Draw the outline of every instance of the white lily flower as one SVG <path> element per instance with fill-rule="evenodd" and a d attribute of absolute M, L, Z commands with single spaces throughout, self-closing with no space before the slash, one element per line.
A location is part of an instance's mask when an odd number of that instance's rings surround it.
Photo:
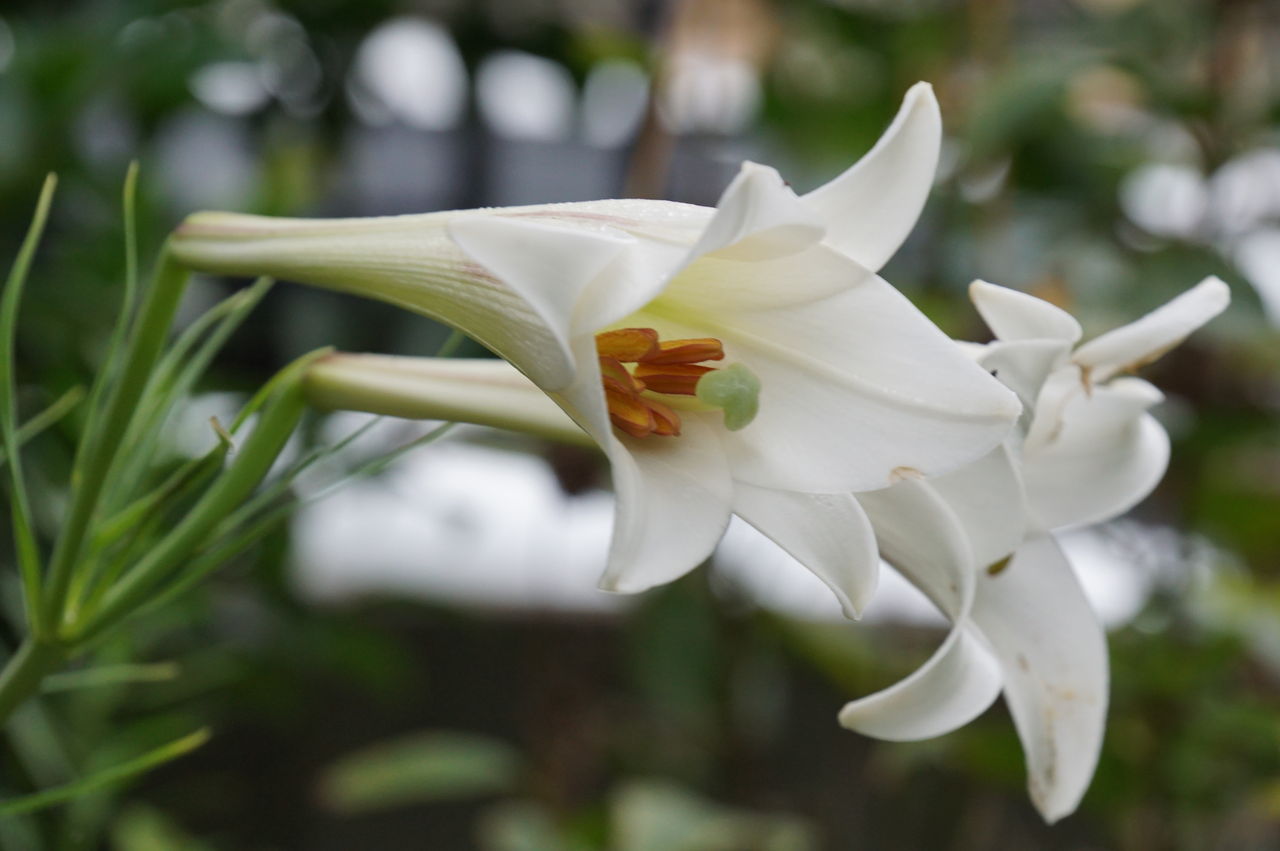
<path fill-rule="evenodd" d="M 973 300 L 998 339 L 979 351 L 978 358 L 1027 401 L 1025 428 L 980 462 L 933 480 L 907 483 L 859 498 L 870 515 L 883 554 L 936 603 L 955 626 L 927 664 L 895 686 L 846 705 L 840 721 L 852 729 L 889 740 L 922 739 L 949 732 L 979 716 L 1003 690 L 1026 754 L 1030 797 L 1049 822 L 1073 812 L 1092 778 L 1104 734 L 1108 687 L 1106 636 L 1050 529 L 1111 519 L 1143 499 L 1161 478 L 1168 461 L 1169 437 L 1147 410 L 1163 397 L 1150 383 L 1116 374 L 1155 359 L 1225 308 L 1230 290 L 1213 277 L 1147 316 L 1073 349 L 1082 330 L 1066 312 L 1029 295 L 979 282 L 971 290 Z M 909 511 L 894 505 L 910 500 Z"/>
<path fill-rule="evenodd" d="M 1072 350 L 1082 333 L 1074 319 L 1054 306 L 1024 294 L 986 284 L 974 285 L 973 299 L 999 339 L 974 353 L 1029 401 L 1024 427 L 986 456 L 953 472 L 926 479 L 911 479 L 856 497 L 870 520 L 879 551 L 953 620 L 954 628 L 928 662 L 895 686 L 845 705 L 839 719 L 848 728 L 887 740 L 918 740 L 948 733 L 982 714 L 1004 692 L 1026 755 L 1030 796 L 1048 822 L 1075 810 L 1092 777 L 1104 733 L 1108 688 L 1106 636 L 1045 518 L 1064 518 L 1072 524 L 1113 518 L 1144 497 L 1162 474 L 1168 455 L 1168 437 L 1146 410 L 1160 395 L 1136 378 L 1114 378 L 1120 364 L 1148 361 L 1221 311 L 1229 294 L 1222 283 L 1212 278 L 1149 316 Z M 519 372 L 499 361 L 462 361 L 341 355 L 314 366 L 310 380 L 320 396 L 337 407 L 359 407 L 405 417 L 457 417 L 470 422 L 533 431 L 561 439 L 580 439 L 582 433 Z M 808 566 L 834 564 L 851 550 L 842 510 L 827 511 L 820 496 L 795 504 L 786 548 Z"/>
<path fill-rule="evenodd" d="M 206 213 L 190 217 L 170 241 L 177 258 L 199 270 L 235 274 L 266 274 L 378 298 L 447 322 L 494 350 L 540 387 L 609 455 L 618 497 L 612 548 L 602 585 L 609 590 L 639 591 L 678 577 L 708 557 L 735 511 L 799 557 L 832 587 L 849 615 L 856 615 L 874 589 L 878 563 L 870 526 L 851 492 L 882 488 L 905 476 L 941 474 L 971 461 L 999 445 L 1019 413 L 1017 399 L 972 362 L 875 271 L 895 252 L 915 222 L 931 184 L 940 145 L 940 119 L 930 87 L 920 83 L 909 92 L 895 121 L 869 154 L 827 186 L 798 197 L 771 168 L 747 162 L 714 209 L 663 201 L 618 200 L 356 220 L 311 221 Z M 819 540 L 812 535 L 815 510 L 840 531 Z"/>
<path fill-rule="evenodd" d="M 1075 347 L 1082 331 L 1067 312 L 1027 294 L 978 281 L 970 288 L 973 301 L 998 338 L 978 360 L 1023 396 L 1030 419 L 1020 455 L 1032 518 L 1039 527 L 1050 529 L 1101 522 L 1122 514 L 1147 496 L 1163 476 L 1169 457 L 1168 434 L 1147 411 L 1163 400 L 1163 393 L 1143 379 L 1120 375 L 1154 361 L 1226 308 L 1231 294 L 1225 282 L 1211 276 L 1143 318 Z M 1024 376 L 1041 376 L 1028 383 Z"/>

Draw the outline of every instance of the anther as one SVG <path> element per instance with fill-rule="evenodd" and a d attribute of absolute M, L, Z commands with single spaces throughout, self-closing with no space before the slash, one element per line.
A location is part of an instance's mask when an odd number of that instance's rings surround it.
<path fill-rule="evenodd" d="M 723 343 L 713 338 L 684 339 L 661 341 L 657 332 L 649 328 L 624 328 L 597 334 L 596 341 L 602 380 L 611 421 L 619 430 L 633 437 L 680 435 L 681 421 L 676 411 L 649 394 L 694 396 L 700 379 L 715 368 L 699 364 L 703 361 L 724 359 Z M 630 371 L 625 364 L 636 364 Z"/>

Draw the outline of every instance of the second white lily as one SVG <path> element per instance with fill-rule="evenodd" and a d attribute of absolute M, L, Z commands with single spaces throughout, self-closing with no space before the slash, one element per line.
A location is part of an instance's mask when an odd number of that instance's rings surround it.
<path fill-rule="evenodd" d="M 954 730 L 982 714 L 1003 691 L 1026 755 L 1030 796 L 1046 820 L 1054 821 L 1075 810 L 1092 779 L 1103 741 L 1108 693 L 1108 664 L 1105 634 L 1051 530 L 1112 519 L 1145 498 L 1163 476 L 1169 457 L 1169 436 L 1147 411 L 1164 396 L 1141 378 L 1115 375 L 1154 360 L 1227 307 L 1230 292 L 1224 282 L 1211 277 L 1151 314 L 1075 348 L 1082 330 L 1074 318 L 1053 305 L 1023 293 L 977 281 L 971 297 L 998 340 L 976 351 L 977 359 L 1022 396 L 1028 409 L 1021 428 L 1001 447 L 977 463 L 934 480 L 904 483 L 879 493 L 858 495 L 871 516 L 882 552 L 952 620 L 954 629 L 928 662 L 908 678 L 886 690 L 847 704 L 839 716 L 846 727 L 884 739 L 909 740 L 928 738 Z"/>

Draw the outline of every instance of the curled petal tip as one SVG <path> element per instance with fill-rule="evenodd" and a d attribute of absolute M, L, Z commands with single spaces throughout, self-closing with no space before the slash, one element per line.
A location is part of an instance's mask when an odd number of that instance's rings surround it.
<path fill-rule="evenodd" d="M 857 622 L 861 621 L 862 616 L 874 593 L 877 582 L 867 589 L 859 589 L 856 599 L 846 591 L 834 585 L 828 583 L 828 587 L 837 599 L 843 617 L 850 621 Z"/>
<path fill-rule="evenodd" d="M 933 184 L 942 140 L 942 122 L 939 108 L 929 83 L 918 83 L 907 92 L 897 114 L 880 139 L 864 157 L 835 179 L 805 195 L 805 201 L 827 226 L 827 243 L 872 271 L 880 269 L 903 243 L 918 218 Z"/>
<path fill-rule="evenodd" d="M 845 728 L 854 732 L 860 732 L 858 729 L 851 711 L 852 702 L 839 709 L 841 710 L 837 714 L 837 722 L 840 726 Z"/>
<path fill-rule="evenodd" d="M 619 575 L 607 573 L 600 578 L 597 584 L 598 590 L 612 594 L 637 594 L 648 590 L 653 586 L 645 583 L 640 583 L 628 578 L 624 575 Z"/>
<path fill-rule="evenodd" d="M 1215 301 L 1220 302 L 1222 310 L 1230 303 L 1231 293 L 1229 285 L 1217 276 L 1211 275 L 1201 281 L 1198 286 L 1215 297 Z"/>
<path fill-rule="evenodd" d="M 784 182 L 777 170 L 771 166 L 759 163 L 752 160 L 743 160 L 739 169 L 740 173 L 745 173 L 767 177 L 775 177 L 779 183 Z"/>
<path fill-rule="evenodd" d="M 1029 790 L 1031 799 L 1037 811 L 1047 825 L 1053 825 L 1075 812 L 1075 806 L 1065 806 L 1048 800 L 1041 794 L 1037 794 L 1037 788 L 1033 787 Z"/>
<path fill-rule="evenodd" d="M 968 291 L 971 300 L 976 300 L 984 294 L 994 291 L 1005 289 L 1005 288 L 982 279 L 975 279 L 969 284 Z"/>
<path fill-rule="evenodd" d="M 910 87 L 905 95 L 904 100 L 926 99 L 936 104 L 936 97 L 933 86 L 930 82 L 921 80 L 917 82 Z"/>

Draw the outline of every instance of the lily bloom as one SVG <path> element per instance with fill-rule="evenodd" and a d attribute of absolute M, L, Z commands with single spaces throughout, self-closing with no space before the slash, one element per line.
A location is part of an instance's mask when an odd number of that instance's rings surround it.
<path fill-rule="evenodd" d="M 1168 436 L 1147 410 L 1162 398 L 1152 385 L 1117 373 L 1158 356 L 1224 309 L 1230 292 L 1213 277 L 1148 316 L 1077 347 L 1081 328 L 1069 314 L 1032 296 L 980 282 L 971 287 L 972 297 L 998 340 L 973 348 L 976 359 L 1012 386 L 1028 403 L 1022 426 L 990 454 L 955 471 L 927 479 L 907 478 L 886 489 L 855 494 L 870 521 L 880 553 L 928 596 L 955 624 L 929 662 L 899 684 L 844 706 L 839 721 L 850 729 L 887 740 L 918 740 L 945 734 L 975 719 L 1003 692 L 1026 754 L 1030 797 L 1048 822 L 1073 812 L 1092 778 L 1104 732 L 1108 687 L 1106 637 L 1051 529 L 1112 519 L 1144 498 L 1162 477 L 1168 458 Z M 446 418 L 537 433 L 557 439 L 583 443 L 587 435 L 522 374 L 504 362 L 338 354 L 312 366 L 306 383 L 310 398 L 326 407 L 351 408 L 410 418 Z M 840 547 L 843 511 L 824 511 L 821 498 L 811 497 L 807 516 L 796 510 L 791 552 L 811 565 L 825 563 Z"/>
<path fill-rule="evenodd" d="M 891 740 L 924 739 L 952 731 L 981 714 L 1003 692 L 1027 757 L 1029 794 L 1045 819 L 1052 822 L 1074 811 L 1092 779 L 1103 739 L 1108 692 L 1106 636 L 1051 530 L 1112 519 L 1146 497 L 1164 474 L 1169 456 L 1169 436 L 1147 410 L 1164 398 L 1153 385 L 1123 374 L 1157 358 L 1226 308 L 1230 294 L 1224 282 L 1211 277 L 1145 317 L 1076 347 L 1082 331 L 1074 318 L 1053 305 L 1023 293 L 977 281 L 971 288 L 972 300 L 998 339 L 977 351 L 977 358 L 1020 395 L 1027 406 L 1022 425 L 1000 448 L 970 466 L 932 480 L 905 482 L 878 493 L 858 495 L 872 520 L 882 554 L 935 602 L 954 623 L 951 633 L 927 663 L 899 684 L 844 706 L 839 720 L 850 729 Z"/>
<path fill-rule="evenodd" d="M 771 168 L 746 162 L 714 209 L 665 201 L 615 200 L 353 220 L 317 221 L 209 213 L 194 214 L 172 236 L 176 258 L 197 270 L 240 275 L 269 275 L 380 299 L 449 323 L 490 348 L 535 383 L 608 455 L 618 496 L 613 539 L 602 588 L 636 592 L 679 577 L 708 557 L 735 511 L 795 555 L 832 587 L 849 615 L 856 615 L 874 589 L 878 565 L 871 527 L 851 492 L 882 488 L 903 477 L 944 473 L 980 457 L 1002 441 L 1021 410 L 1017 398 L 972 361 L 876 272 L 903 242 L 924 204 L 936 167 L 942 126 L 930 87 L 912 88 L 892 126 L 865 157 L 829 184 L 800 197 Z M 818 514 L 832 521 L 814 529 Z"/>

